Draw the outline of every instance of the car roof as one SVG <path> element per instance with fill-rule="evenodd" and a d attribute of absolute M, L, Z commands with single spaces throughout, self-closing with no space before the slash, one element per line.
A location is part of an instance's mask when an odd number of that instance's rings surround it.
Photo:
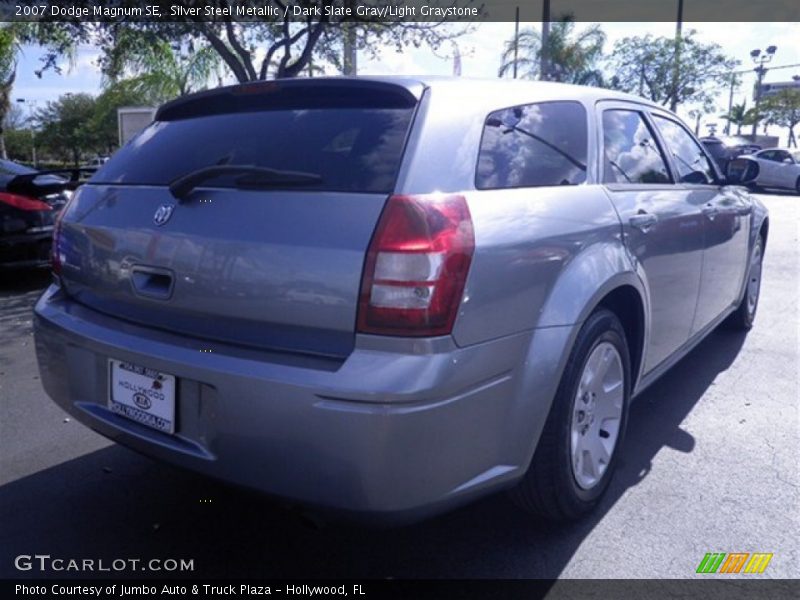
<path fill-rule="evenodd" d="M 642 97 L 608 89 L 562 83 L 494 78 L 488 79 L 424 75 L 420 76 L 378 76 L 294 78 L 251 82 L 215 88 L 183 96 L 166 104 L 159 109 L 156 119 L 167 111 L 201 98 L 211 98 L 249 87 L 279 85 L 319 87 L 341 84 L 384 86 L 389 85 L 400 87 L 419 99 L 426 88 L 434 92 L 440 90 L 459 94 L 459 102 L 464 108 L 474 104 L 476 108 L 485 106 L 487 93 L 499 103 L 518 103 L 539 101 L 572 100 L 589 104 L 603 100 L 633 102 L 666 111 L 664 107 Z"/>
<path fill-rule="evenodd" d="M 548 81 L 536 81 L 520 79 L 458 77 L 447 76 L 424 75 L 416 77 L 412 76 L 363 76 L 352 78 L 327 78 L 335 79 L 372 80 L 406 86 L 420 84 L 433 90 L 446 87 L 450 88 L 454 87 L 468 89 L 484 88 L 488 86 L 499 89 L 525 89 L 538 92 L 546 92 L 548 96 L 561 96 L 567 99 L 584 100 L 618 99 L 638 102 L 660 108 L 664 108 L 645 98 L 622 92 L 603 88 Z"/>

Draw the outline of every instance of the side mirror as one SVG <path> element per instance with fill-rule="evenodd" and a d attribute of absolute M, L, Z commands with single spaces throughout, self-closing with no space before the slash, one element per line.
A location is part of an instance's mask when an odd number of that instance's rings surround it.
<path fill-rule="evenodd" d="M 708 178 L 704 172 L 700 171 L 693 171 L 681 178 L 681 183 L 694 184 L 708 184 L 709 182 Z"/>
<path fill-rule="evenodd" d="M 793 158 L 787 157 L 785 158 L 784 158 L 782 162 L 785 164 L 794 164 Z"/>
<path fill-rule="evenodd" d="M 726 171 L 726 185 L 747 185 L 753 183 L 757 180 L 759 173 L 759 166 L 757 162 L 749 159 L 738 158 L 730 161 L 727 166 Z"/>

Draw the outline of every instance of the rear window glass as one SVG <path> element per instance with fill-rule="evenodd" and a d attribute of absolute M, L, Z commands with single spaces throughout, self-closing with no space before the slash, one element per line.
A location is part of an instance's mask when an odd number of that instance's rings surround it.
<path fill-rule="evenodd" d="M 206 115 L 153 123 L 117 153 L 92 178 L 92 183 L 107 183 L 164 185 L 197 169 L 217 165 L 244 165 L 311 173 L 321 176 L 321 182 L 303 183 L 302 188 L 334 191 L 387 193 L 392 190 L 413 112 L 409 107 L 385 108 L 313 108 L 269 110 Z M 221 176 L 207 181 L 202 185 L 225 187 L 234 184 L 232 176 Z"/>
<path fill-rule="evenodd" d="M 583 183 L 586 179 L 586 170 L 588 139 L 586 113 L 582 105 L 576 102 L 547 102 L 504 109 L 491 113 L 486 120 L 481 141 L 475 187 L 479 189 L 490 189 L 547 186 L 572 185 Z"/>

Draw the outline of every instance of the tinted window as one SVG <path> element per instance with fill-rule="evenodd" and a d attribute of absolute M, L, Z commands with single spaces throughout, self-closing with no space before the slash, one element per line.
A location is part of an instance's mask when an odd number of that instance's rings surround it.
<path fill-rule="evenodd" d="M 725 158 L 727 155 L 727 150 L 722 142 L 703 142 L 703 144 L 711 156 L 717 159 L 721 158 Z"/>
<path fill-rule="evenodd" d="M 715 179 L 713 168 L 701 147 L 687 131 L 675 121 L 657 115 L 653 115 L 656 124 L 664 140 L 668 151 L 672 154 L 677 171 L 679 180 L 685 183 L 713 183 Z"/>
<path fill-rule="evenodd" d="M 586 112 L 581 104 L 574 102 L 549 102 L 509 108 L 491 113 L 486 120 L 480 147 L 476 179 L 476 188 L 485 189 L 569 185 L 582 184 L 586 179 L 586 169 L 588 137 Z"/>
<path fill-rule="evenodd" d="M 776 160 L 774 151 L 766 151 L 759 154 L 758 157 L 762 159 L 769 160 Z"/>
<path fill-rule="evenodd" d="M 650 130 L 641 113 L 628 110 L 607 110 L 603 114 L 604 148 L 604 183 L 629 183 L 648 184 L 669 183 L 670 179 L 665 160 Z"/>
<path fill-rule="evenodd" d="M 96 173 L 91 182 L 164 185 L 183 175 L 204 167 L 223 164 L 256 166 L 318 174 L 322 179 L 322 183 L 304 184 L 304 188 L 338 191 L 389 193 L 393 186 L 414 108 L 326 108 L 269 110 L 197 116 L 153 123 L 123 148 Z M 222 186 L 233 185 L 230 176 L 207 181 L 207 185 Z"/>

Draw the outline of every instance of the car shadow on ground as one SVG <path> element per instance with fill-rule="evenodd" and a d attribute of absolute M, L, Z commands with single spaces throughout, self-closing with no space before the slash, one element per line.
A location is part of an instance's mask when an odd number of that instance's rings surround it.
<path fill-rule="evenodd" d="M 744 334 L 716 331 L 638 399 L 632 408 L 628 436 L 622 451 L 620 467 L 598 511 L 579 523 L 558 527 L 546 526 L 516 509 L 502 493 L 425 522 L 399 528 L 379 530 L 343 524 L 316 527 L 298 513 L 254 493 L 228 487 L 142 457 L 115 444 L 0 486 L 0 513 L 14 516 L 3 525 L 4 539 L 0 570 L 1 577 L 30 576 L 13 568 L 13 556 L 36 552 L 75 558 L 97 557 L 181 558 L 194 560 L 195 571 L 184 576 L 221 577 L 483 578 L 557 578 L 585 538 L 630 488 L 648 476 L 655 456 L 666 447 L 689 453 L 696 442 L 680 425 L 719 374 L 732 364 L 745 339 Z"/>

